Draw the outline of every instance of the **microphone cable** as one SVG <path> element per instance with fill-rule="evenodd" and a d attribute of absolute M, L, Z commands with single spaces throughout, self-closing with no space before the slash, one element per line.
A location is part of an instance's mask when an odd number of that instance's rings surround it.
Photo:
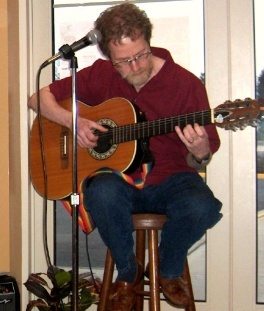
<path fill-rule="evenodd" d="M 45 154 L 45 150 L 43 134 L 42 121 L 41 113 L 40 94 L 40 77 L 43 66 L 42 66 L 38 69 L 36 81 L 37 97 L 37 113 L 39 133 L 40 143 L 41 152 L 42 166 L 44 181 L 44 185 L 43 208 L 43 238 L 44 250 L 46 261 L 49 268 L 53 267 L 52 263 L 51 262 L 49 249 L 47 239 L 47 216 L 48 194 L 48 185 L 47 174 Z M 64 305 L 62 299 L 59 294 L 59 287 L 57 283 L 55 276 L 52 281 L 53 284 L 60 298 L 60 307 L 61 307 L 63 311 L 65 311 Z M 52 269 L 52 270 L 54 274 L 54 270 Z"/>

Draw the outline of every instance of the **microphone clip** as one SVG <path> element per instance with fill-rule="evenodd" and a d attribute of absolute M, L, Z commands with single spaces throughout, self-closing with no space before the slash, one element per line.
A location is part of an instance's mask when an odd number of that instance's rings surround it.
<path fill-rule="evenodd" d="M 63 44 L 65 45 L 61 46 L 59 50 L 63 56 L 64 59 L 71 59 L 75 54 L 73 50 L 69 44 Z"/>

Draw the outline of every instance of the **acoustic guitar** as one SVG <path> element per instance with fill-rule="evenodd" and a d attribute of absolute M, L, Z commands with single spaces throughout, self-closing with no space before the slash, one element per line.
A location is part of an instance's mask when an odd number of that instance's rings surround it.
<path fill-rule="evenodd" d="M 97 148 L 88 148 L 88 149 L 77 147 L 77 173 L 79 182 L 98 169 L 104 167 L 109 167 L 123 172 L 129 169 L 133 162 L 136 156 L 138 140 L 168 133 L 173 132 L 176 125 L 182 128 L 189 124 L 207 125 L 213 123 L 217 126 L 229 130 L 244 129 L 247 125 L 256 126 L 260 111 L 260 100 L 255 100 L 247 99 L 243 101 L 239 100 L 232 102 L 228 101 L 213 109 L 148 121 L 138 122 L 138 117 L 135 107 L 126 99 L 117 97 L 109 100 L 95 107 L 91 107 L 80 102 L 77 103 L 77 107 L 78 115 L 97 122 L 101 124 L 109 129 L 107 133 L 94 133 L 99 136 Z M 68 129 L 49 120 L 41 116 L 40 119 L 42 128 L 47 184 L 45 189 L 43 166 L 43 159 L 41 149 L 39 126 L 39 117 L 35 118 L 31 131 L 30 140 L 30 172 L 33 185 L 37 192 L 41 195 L 53 200 L 62 199 L 70 195 L 72 191 L 72 132 Z M 71 98 L 60 102 L 60 105 L 71 112 L 72 106 Z"/>

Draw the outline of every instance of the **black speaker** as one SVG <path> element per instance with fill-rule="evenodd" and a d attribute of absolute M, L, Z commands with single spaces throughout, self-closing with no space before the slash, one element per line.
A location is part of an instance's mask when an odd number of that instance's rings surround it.
<path fill-rule="evenodd" d="M 18 286 L 16 281 L 13 277 L 6 275 L 0 275 L 0 311 L 20 311 L 20 295 Z"/>

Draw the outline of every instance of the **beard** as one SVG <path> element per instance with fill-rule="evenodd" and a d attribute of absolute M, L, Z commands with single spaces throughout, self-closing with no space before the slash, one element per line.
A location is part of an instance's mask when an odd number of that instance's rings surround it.
<path fill-rule="evenodd" d="M 136 87 L 139 87 L 145 85 L 149 80 L 151 76 L 153 68 L 153 66 L 152 65 L 145 68 L 143 68 L 136 72 L 130 71 L 127 75 L 123 75 L 123 78 L 130 84 Z"/>

